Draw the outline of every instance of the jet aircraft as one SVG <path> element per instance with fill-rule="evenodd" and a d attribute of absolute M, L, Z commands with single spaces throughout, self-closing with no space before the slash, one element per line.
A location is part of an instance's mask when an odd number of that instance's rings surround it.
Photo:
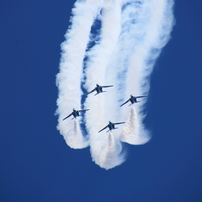
<path fill-rule="evenodd" d="M 113 123 L 109 121 L 109 124 L 98 132 L 98 133 L 106 129 L 107 128 L 108 128 L 110 129 L 106 132 L 110 132 L 108 131 L 115 129 L 119 129 L 114 127 L 116 126 L 114 125 L 118 124 L 122 124 L 126 122 L 123 122 Z"/>
<path fill-rule="evenodd" d="M 131 102 L 130 106 L 131 105 L 135 103 L 140 102 L 136 100 L 138 99 L 136 98 L 140 98 L 145 97 L 148 95 L 140 96 L 136 96 L 130 95 L 130 97 L 127 101 L 120 105 L 120 107 L 124 105 L 125 104 L 130 101 Z"/>
<path fill-rule="evenodd" d="M 90 109 L 77 110 L 73 109 L 73 112 L 63 119 L 64 120 L 68 118 L 72 115 L 73 115 L 73 118 L 71 119 L 77 118 L 75 117 L 80 116 L 79 112 L 86 111 Z"/>
<path fill-rule="evenodd" d="M 100 93 L 106 92 L 107 91 L 103 91 L 103 88 L 113 87 L 113 85 L 103 86 L 99 86 L 101 85 L 96 84 L 96 87 L 91 91 L 86 94 L 86 95 L 91 93 L 95 91 L 96 91 L 98 92 L 94 95 L 96 95 Z"/>

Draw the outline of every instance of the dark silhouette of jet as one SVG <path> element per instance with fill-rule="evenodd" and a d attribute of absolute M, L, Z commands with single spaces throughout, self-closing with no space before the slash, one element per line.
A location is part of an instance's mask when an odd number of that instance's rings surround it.
<path fill-rule="evenodd" d="M 98 132 L 98 133 L 106 129 L 107 128 L 108 128 L 110 129 L 106 132 L 110 132 L 108 131 L 115 129 L 119 129 L 114 127 L 116 126 L 114 125 L 118 124 L 122 124 L 126 122 L 123 122 L 113 123 L 109 121 L 109 124 Z"/>
<path fill-rule="evenodd" d="M 63 119 L 64 120 L 68 118 L 73 115 L 73 118 L 71 119 L 77 118 L 75 117 L 80 116 L 79 112 L 86 111 L 90 109 L 78 110 L 73 109 L 73 112 Z"/>
<path fill-rule="evenodd" d="M 96 95 L 100 93 L 106 92 L 107 91 L 103 91 L 103 88 L 113 87 L 113 85 L 103 86 L 99 86 L 101 85 L 96 84 L 96 87 L 91 91 L 86 94 L 86 95 L 91 93 L 95 91 L 96 91 L 98 92 L 94 95 Z"/>
<path fill-rule="evenodd" d="M 140 96 L 134 96 L 130 95 L 130 97 L 127 101 L 120 105 L 120 107 L 124 105 L 125 104 L 130 101 L 131 102 L 130 106 L 131 105 L 135 103 L 140 102 L 136 100 L 138 99 L 136 98 L 140 98 L 145 97 L 148 95 Z"/>

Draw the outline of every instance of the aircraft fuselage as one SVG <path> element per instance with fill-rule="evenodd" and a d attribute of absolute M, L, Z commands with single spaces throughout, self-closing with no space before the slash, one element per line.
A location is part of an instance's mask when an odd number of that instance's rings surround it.
<path fill-rule="evenodd" d="M 137 103 L 137 99 L 133 96 L 131 94 L 131 96 L 130 100 L 132 104 L 135 103 Z"/>
<path fill-rule="evenodd" d="M 97 84 L 96 87 L 97 94 L 103 92 L 103 91 L 102 87 Z"/>
<path fill-rule="evenodd" d="M 79 117 L 79 111 L 73 109 L 72 115 L 73 115 L 75 119 L 78 115 Z"/>
<path fill-rule="evenodd" d="M 110 131 L 111 130 L 115 129 L 115 124 L 109 121 L 108 127 Z"/>

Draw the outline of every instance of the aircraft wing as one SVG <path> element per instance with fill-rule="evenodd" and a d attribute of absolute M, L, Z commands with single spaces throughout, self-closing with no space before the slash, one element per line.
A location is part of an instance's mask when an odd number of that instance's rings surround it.
<path fill-rule="evenodd" d="M 73 113 L 71 113 L 71 114 L 64 118 L 63 120 L 64 120 L 70 117 Z"/>
<path fill-rule="evenodd" d="M 109 85 L 107 86 L 101 86 L 102 88 L 113 87 L 113 85 Z"/>
<path fill-rule="evenodd" d="M 98 132 L 98 133 L 104 130 L 108 127 L 108 125 L 99 131 Z"/>
<path fill-rule="evenodd" d="M 76 110 L 80 112 L 83 111 L 87 111 L 91 109 L 84 109 L 82 110 Z"/>
<path fill-rule="evenodd" d="M 148 95 L 143 95 L 145 96 L 135 96 L 135 98 L 147 97 L 146 96 Z"/>
<path fill-rule="evenodd" d="M 116 122 L 118 123 L 113 123 L 116 124 L 122 124 L 126 122 Z"/>
<path fill-rule="evenodd" d="M 131 100 L 129 98 L 127 101 L 120 105 L 120 107 L 124 105 L 125 104 Z"/>
<path fill-rule="evenodd" d="M 96 89 L 95 87 L 93 90 L 87 93 L 86 94 L 86 95 L 91 93 L 95 91 Z"/>

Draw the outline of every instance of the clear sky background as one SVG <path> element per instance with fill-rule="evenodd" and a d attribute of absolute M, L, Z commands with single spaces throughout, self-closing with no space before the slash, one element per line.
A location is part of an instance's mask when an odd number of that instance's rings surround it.
<path fill-rule="evenodd" d="M 201 104 L 202 98 L 202 30 L 201 26 L 202 18 L 202 1 L 196 0 L 176 0 L 174 13 L 176 20 L 176 24 L 172 33 L 172 38 L 163 50 L 155 66 L 151 79 L 151 89 L 147 107 L 148 114 L 145 121 L 146 125 L 152 132 L 153 136 L 150 142 L 141 146 L 124 145 L 128 152 L 128 158 L 122 165 L 107 171 L 93 163 L 88 148 L 80 150 L 73 150 L 68 147 L 62 137 L 56 129 L 57 117 L 53 115 L 56 109 L 57 89 L 55 85 L 55 76 L 58 72 L 58 67 L 60 56 L 60 45 L 64 40 L 64 35 L 69 25 L 69 19 L 74 0 L 62 0 L 54 1 L 48 0 L 38 1 L 12 0 L 8 1 L 2 0 L 0 4 L 0 25 L 1 29 L 0 46 L 0 66 L 1 70 L 0 79 L 0 119 L 0 201 L 4 202 L 85 201 L 101 201 L 110 202 L 114 201 L 141 202 L 202 202 L 202 151 L 201 147 L 202 137 L 202 108 Z"/>

